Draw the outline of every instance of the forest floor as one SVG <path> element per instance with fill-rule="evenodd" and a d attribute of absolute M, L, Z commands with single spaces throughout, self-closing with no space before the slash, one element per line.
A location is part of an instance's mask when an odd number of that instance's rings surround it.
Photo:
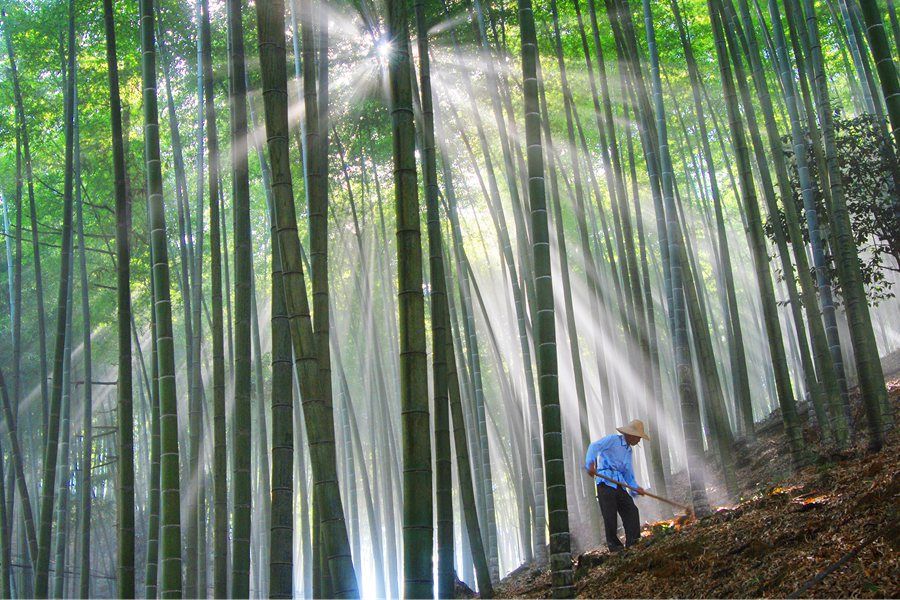
<path fill-rule="evenodd" d="M 781 429 L 778 410 L 760 424 L 757 441 L 738 444 L 736 461 L 741 503 L 717 508 L 711 515 L 686 524 L 675 520 L 644 524 L 640 543 L 616 556 L 599 547 L 574 558 L 576 593 L 581 598 L 621 597 L 628 598 L 659 597 L 717 598 L 748 597 L 877 597 L 900 598 L 900 436 L 900 427 L 892 429 L 881 453 L 866 454 L 864 436 L 859 436 L 850 449 L 839 454 L 815 446 L 816 432 L 807 427 L 806 440 L 823 458 L 791 475 L 789 451 Z M 549 572 L 525 564 L 508 575 L 495 589 L 495 597 L 551 597 Z M 894 415 L 900 407 L 900 353 L 895 353 L 884 360 Z M 852 391 L 855 421 L 862 430 L 865 424 L 858 389 Z M 674 497 L 688 498 L 684 474 L 673 477 Z M 713 503 L 720 492 L 712 490 L 710 496 Z"/>

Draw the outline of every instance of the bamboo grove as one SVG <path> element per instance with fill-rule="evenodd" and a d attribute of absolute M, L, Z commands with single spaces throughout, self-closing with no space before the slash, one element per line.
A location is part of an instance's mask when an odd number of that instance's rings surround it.
<path fill-rule="evenodd" d="M 682 493 L 700 516 L 715 508 L 710 489 L 738 502 L 735 449 L 765 422 L 779 421 L 796 469 L 855 444 L 877 453 L 894 421 L 880 358 L 900 346 L 900 307 L 891 288 L 900 278 L 900 24 L 893 0 L 422 0 L 138 0 L 0 0 L 0 193 L 5 287 L 0 295 L 0 597 L 449 598 L 460 580 L 489 598 L 500 578 L 524 563 L 550 566 L 555 597 L 573 596 L 572 556 L 601 542 L 592 485 L 580 466 L 589 441 L 636 417 L 648 424 L 653 439 L 638 456 L 638 474 L 657 494 Z M 855 420 L 850 401 L 857 385 L 864 411 Z"/>

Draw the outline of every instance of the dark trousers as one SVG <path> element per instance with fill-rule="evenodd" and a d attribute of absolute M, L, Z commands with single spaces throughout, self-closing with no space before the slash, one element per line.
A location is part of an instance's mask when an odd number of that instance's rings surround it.
<path fill-rule="evenodd" d="M 603 519 L 606 539 L 608 548 L 612 551 L 620 550 L 623 546 L 618 536 L 617 514 L 621 517 L 626 537 L 626 547 L 630 546 L 638 541 L 640 537 L 639 512 L 631 496 L 623 488 L 615 488 L 602 484 L 597 484 L 597 496 Z"/>

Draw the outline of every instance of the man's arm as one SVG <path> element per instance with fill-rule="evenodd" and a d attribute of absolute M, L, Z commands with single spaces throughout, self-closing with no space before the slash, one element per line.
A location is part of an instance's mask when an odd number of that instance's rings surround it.
<path fill-rule="evenodd" d="M 636 494 L 641 496 L 645 495 L 645 491 L 642 487 L 638 485 L 635 474 L 633 468 L 633 463 L 627 465 L 627 471 L 625 474 L 625 479 L 624 483 L 626 483 L 630 486 L 636 489 L 632 495 Z"/>
<path fill-rule="evenodd" d="M 609 447 L 611 440 L 616 436 L 607 436 L 590 444 L 586 453 L 584 468 L 587 473 L 592 477 L 597 477 L 597 459 L 599 455 Z"/>
<path fill-rule="evenodd" d="M 587 450 L 585 460 L 584 468 L 587 474 L 593 478 L 597 477 L 596 464 L 596 460 L 602 440 L 590 444 Z"/>

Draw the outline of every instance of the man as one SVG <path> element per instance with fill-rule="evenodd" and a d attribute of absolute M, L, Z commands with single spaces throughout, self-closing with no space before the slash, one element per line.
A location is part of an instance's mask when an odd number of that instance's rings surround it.
<path fill-rule="evenodd" d="M 640 537 L 639 512 L 633 500 L 633 496 L 644 495 L 644 490 L 636 482 L 633 467 L 633 452 L 632 447 L 637 445 L 641 439 L 650 440 L 649 436 L 645 433 L 643 422 L 639 420 L 633 420 L 628 425 L 617 428 L 618 434 L 612 434 L 590 444 L 585 457 L 585 470 L 595 479 L 598 500 L 603 518 L 607 545 L 610 552 L 617 552 L 637 542 Z M 626 542 L 624 548 L 617 534 L 617 513 L 621 518 L 626 537 Z M 631 486 L 635 491 L 627 490 L 617 482 Z"/>

